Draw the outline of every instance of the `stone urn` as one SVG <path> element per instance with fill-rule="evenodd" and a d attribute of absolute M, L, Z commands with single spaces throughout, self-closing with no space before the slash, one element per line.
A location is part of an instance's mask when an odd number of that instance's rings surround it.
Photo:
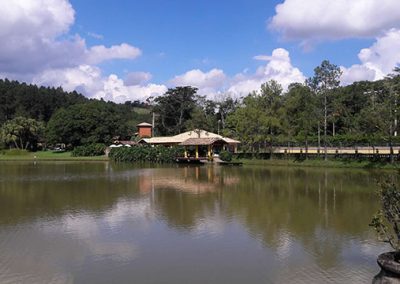
<path fill-rule="evenodd" d="M 373 284 L 386 284 L 396 283 L 400 284 L 400 252 L 387 252 L 379 255 L 377 261 L 377 262 L 381 269 L 380 273 L 374 277 Z"/>

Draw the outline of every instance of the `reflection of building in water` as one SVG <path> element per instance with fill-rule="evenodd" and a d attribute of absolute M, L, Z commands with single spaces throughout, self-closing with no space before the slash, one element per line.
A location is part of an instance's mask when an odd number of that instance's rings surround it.
<path fill-rule="evenodd" d="M 214 192 L 220 189 L 224 186 L 228 186 L 236 184 L 240 181 L 237 176 L 228 177 L 220 174 L 221 168 L 209 166 L 211 167 L 183 167 L 171 169 L 155 169 L 139 177 L 139 187 L 141 193 L 148 193 L 153 190 L 166 189 L 171 189 L 184 192 L 198 194 L 209 192 Z"/>

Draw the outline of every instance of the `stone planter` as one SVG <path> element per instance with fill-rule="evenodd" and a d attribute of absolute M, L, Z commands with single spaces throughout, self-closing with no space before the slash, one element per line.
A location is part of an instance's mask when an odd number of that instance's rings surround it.
<path fill-rule="evenodd" d="M 377 263 L 381 268 L 381 272 L 375 276 L 372 282 L 374 284 L 395 284 L 400 283 L 400 252 L 386 252 L 378 256 Z"/>
<path fill-rule="evenodd" d="M 400 279 L 400 253 L 398 252 L 387 252 L 379 255 L 377 260 L 378 264 L 381 268 L 383 270 L 386 272 L 389 272 L 393 274 L 398 276 Z"/>

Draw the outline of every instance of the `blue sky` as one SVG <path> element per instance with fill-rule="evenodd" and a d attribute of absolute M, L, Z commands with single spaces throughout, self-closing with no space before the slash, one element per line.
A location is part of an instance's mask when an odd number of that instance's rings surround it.
<path fill-rule="evenodd" d="M 159 0 L 141 1 L 117 1 L 114 5 L 110 5 L 110 1 L 81 1 L 75 0 L 71 2 L 76 12 L 76 21 L 71 33 L 87 34 L 92 33 L 104 36 L 101 40 L 91 37 L 85 37 L 89 45 L 103 44 L 108 45 L 126 42 L 142 49 L 144 54 L 135 61 L 113 62 L 107 62 L 103 67 L 107 73 L 115 73 L 123 77 L 124 72 L 137 71 L 143 71 L 151 72 L 155 81 L 159 83 L 166 81 L 174 76 L 196 68 L 202 69 L 221 68 L 229 75 L 234 75 L 247 68 L 254 70 L 259 64 L 253 59 L 254 55 L 269 53 L 277 47 L 283 47 L 290 52 L 293 64 L 299 67 L 307 76 L 311 76 L 314 68 L 325 59 L 337 64 L 354 64 L 358 61 L 357 54 L 360 49 L 372 43 L 372 39 L 353 39 L 320 44 L 309 51 L 304 51 L 297 42 L 289 42 L 280 39 L 279 34 L 267 28 L 267 22 L 275 15 L 275 6 L 283 1 L 263 1 L 257 0 L 214 1 L 210 0 L 196 1 L 192 0 L 186 1 L 182 0 L 166 1 Z"/>
<path fill-rule="evenodd" d="M 121 102 L 125 100 L 142 99 L 163 94 L 168 87 L 180 85 L 193 85 L 199 88 L 200 93 L 216 99 L 227 94 L 236 96 L 245 94 L 259 87 L 261 83 L 273 79 L 282 84 L 285 89 L 291 82 L 301 82 L 313 74 L 313 69 L 326 58 L 343 69 L 342 84 L 349 84 L 355 81 L 380 79 L 399 64 L 400 32 L 400 5 L 397 0 L 346 0 L 336 1 L 314 0 L 245 1 L 177 0 L 120 1 L 90 0 L 15 0 L 7 2 L 0 24 L 0 76 L 42 85 L 61 86 L 68 91 L 77 90 L 89 97 L 100 98 Z"/>

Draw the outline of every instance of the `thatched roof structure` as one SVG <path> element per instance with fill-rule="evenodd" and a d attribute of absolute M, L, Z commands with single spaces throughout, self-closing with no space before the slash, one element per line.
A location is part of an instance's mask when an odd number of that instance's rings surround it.
<path fill-rule="evenodd" d="M 223 142 L 221 143 L 226 144 L 228 143 L 224 140 L 220 138 L 214 137 L 210 138 L 190 138 L 186 140 L 179 144 L 179 145 L 184 146 L 197 146 L 195 145 L 202 146 L 206 146 L 211 145 L 217 142 Z"/>
<path fill-rule="evenodd" d="M 204 130 L 196 129 L 195 130 L 189 131 L 173 136 L 162 137 L 158 137 L 144 138 L 139 141 L 139 143 L 158 144 L 165 144 L 176 145 L 184 142 L 190 139 L 222 139 L 227 143 L 231 145 L 240 144 L 240 141 L 239 141 L 210 132 Z M 211 145 L 209 144 L 200 144 L 203 145 Z"/>

